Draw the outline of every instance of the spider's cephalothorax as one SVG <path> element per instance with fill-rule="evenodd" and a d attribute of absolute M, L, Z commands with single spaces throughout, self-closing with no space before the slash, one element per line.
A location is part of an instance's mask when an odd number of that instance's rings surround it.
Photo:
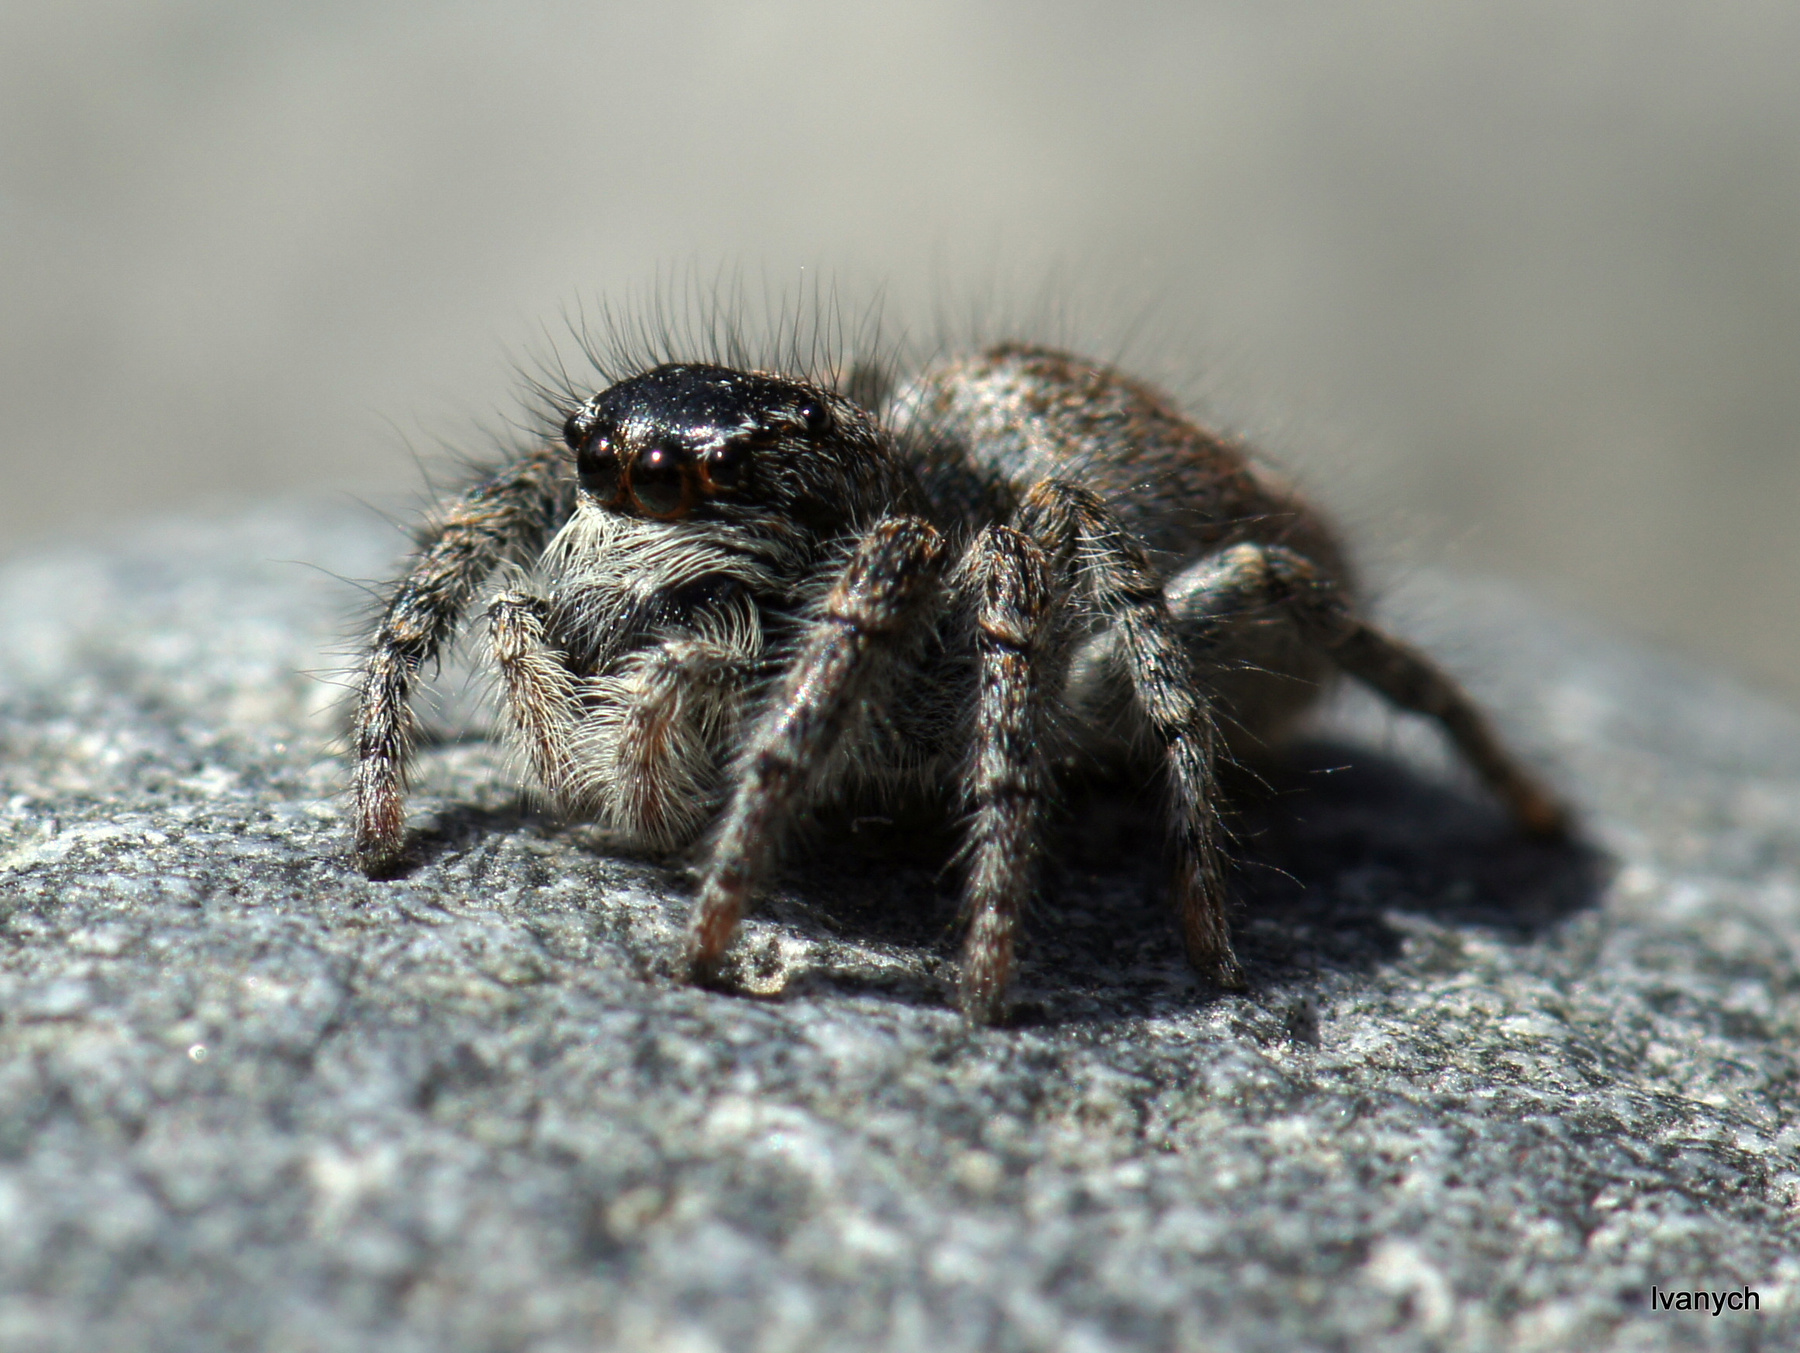
<path fill-rule="evenodd" d="M 706 841 L 706 861 L 685 961 L 696 978 L 717 971 L 746 902 L 797 818 L 847 791 L 905 795 L 952 782 L 966 811 L 967 927 L 959 1000 L 972 1019 L 1002 1016 L 1018 916 L 1033 892 L 1058 767 L 1083 758 L 1154 767 L 1166 786 L 1177 914 L 1192 961 L 1221 985 L 1242 984 L 1226 921 L 1216 767 L 1224 754 L 1271 743 L 1340 668 L 1403 707 L 1434 717 L 1527 830 L 1561 831 L 1563 810 L 1498 743 L 1485 718 L 1448 675 L 1359 617 L 1342 553 L 1315 512 L 1236 448 L 1189 422 L 1158 394 L 1110 369 L 1044 349 L 1010 345 L 932 366 L 873 411 L 816 381 L 707 364 L 664 364 L 613 385 L 567 414 L 564 442 L 522 454 L 477 484 L 430 525 L 368 648 L 356 727 L 356 849 L 365 869 L 380 873 L 401 859 L 409 687 L 498 565 L 514 563 L 520 578 L 488 601 L 489 639 L 516 739 L 541 787 L 560 808 L 658 850 Z"/>

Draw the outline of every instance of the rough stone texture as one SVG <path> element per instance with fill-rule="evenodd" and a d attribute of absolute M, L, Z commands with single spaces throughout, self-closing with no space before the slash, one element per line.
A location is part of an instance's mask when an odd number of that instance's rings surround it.
<path fill-rule="evenodd" d="M 299 510 L 153 529 L 110 547 L 26 558 L 0 575 L 0 1349 L 878 1349 L 1800 1347 L 1795 1034 L 1800 1021 L 1800 720 L 1731 686 L 1588 635 L 1496 589 L 1434 581 L 1397 594 L 1397 622 L 1460 669 L 1585 810 L 1589 844 L 1568 850 L 1527 846 L 1453 776 L 1429 737 L 1353 703 L 1240 822 L 1248 996 L 1209 995 L 1185 971 L 1159 900 L 1154 831 L 1104 797 L 1078 807 L 1069 856 L 1030 929 L 1020 1028 L 971 1032 L 943 1005 L 954 877 L 888 843 L 795 865 L 747 931 L 754 999 L 684 989 L 665 969 L 685 909 L 683 877 L 531 813 L 453 700 L 418 777 L 422 864 L 402 880 L 371 884 L 347 867 L 328 671 L 354 592 L 294 560 L 365 578 L 386 571 L 395 537 L 347 516 Z M 1761 1311 L 1701 1316 L 1651 1310 L 1650 1288 L 1754 1289 Z"/>

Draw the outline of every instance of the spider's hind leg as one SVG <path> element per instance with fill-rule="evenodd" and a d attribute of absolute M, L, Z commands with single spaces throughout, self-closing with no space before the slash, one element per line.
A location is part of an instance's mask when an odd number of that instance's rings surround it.
<path fill-rule="evenodd" d="M 1217 743 L 1213 712 L 1196 681 L 1191 658 L 1177 630 L 1158 578 L 1142 547 L 1091 491 L 1065 482 L 1045 480 L 1027 492 L 1019 512 L 1020 525 L 1043 546 L 1057 572 L 1108 622 L 1139 713 L 1164 754 L 1175 861 L 1174 895 L 1185 946 L 1195 967 L 1222 987 L 1240 989 L 1245 979 L 1232 947 L 1227 916 L 1216 769 Z"/>
<path fill-rule="evenodd" d="M 1336 664 L 1401 708 L 1433 718 L 1523 829 L 1537 836 L 1562 836 L 1569 828 L 1568 810 L 1504 746 L 1484 713 L 1453 678 L 1425 656 L 1353 613 L 1340 586 L 1301 554 L 1284 546 L 1246 542 L 1221 550 L 1172 581 L 1168 590 L 1184 636 L 1203 659 L 1208 648 L 1228 642 L 1231 629 L 1260 612 L 1283 607 L 1308 639 L 1327 651 Z"/>
<path fill-rule="evenodd" d="M 1530 772 L 1521 765 L 1499 739 L 1487 717 L 1454 680 L 1422 654 L 1368 624 L 1360 624 L 1332 652 L 1338 664 L 1398 706 L 1434 719 L 1523 830 L 1534 836 L 1553 839 L 1567 836 L 1572 824 L 1569 809 Z"/>

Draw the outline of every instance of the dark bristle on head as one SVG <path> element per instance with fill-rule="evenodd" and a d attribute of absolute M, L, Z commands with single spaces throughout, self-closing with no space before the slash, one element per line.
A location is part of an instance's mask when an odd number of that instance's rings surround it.
<path fill-rule="evenodd" d="M 584 404 L 617 385 L 665 366 L 714 366 L 787 377 L 842 394 L 865 409 L 876 412 L 897 383 L 896 372 L 917 366 L 922 355 L 907 352 L 909 345 L 884 329 L 880 299 L 855 305 L 841 297 L 834 285 L 805 278 L 792 291 L 767 278 L 749 286 L 741 275 L 722 274 L 709 279 L 692 273 L 665 277 L 637 297 L 577 307 L 565 317 L 576 360 L 569 361 L 568 340 L 547 333 L 545 345 L 519 365 L 532 434 L 565 440 Z"/>

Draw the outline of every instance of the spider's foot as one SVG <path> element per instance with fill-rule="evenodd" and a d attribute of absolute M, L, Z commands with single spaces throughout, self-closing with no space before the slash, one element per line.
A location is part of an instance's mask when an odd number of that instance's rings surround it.
<path fill-rule="evenodd" d="M 352 821 L 353 859 L 356 866 L 370 879 L 390 879 L 409 865 L 404 803 L 398 784 L 392 777 L 373 773 L 366 763 L 358 768 Z"/>
<path fill-rule="evenodd" d="M 1011 914 L 1002 910 L 982 909 L 974 918 L 965 942 L 956 993 L 957 1003 L 968 1022 L 974 1025 L 995 1026 L 1004 1022 L 1008 1012 L 1007 992 L 1014 969 L 1014 955 Z"/>
<path fill-rule="evenodd" d="M 1526 784 L 1516 787 L 1510 797 L 1510 808 L 1521 829 L 1530 836 L 1549 841 L 1567 840 L 1575 829 L 1574 815 L 1569 807 L 1536 785 Z"/>
<path fill-rule="evenodd" d="M 1184 947 L 1192 967 L 1213 985 L 1225 991 L 1244 991 L 1249 985 L 1233 948 L 1222 902 L 1216 898 L 1204 901 L 1190 898 L 1180 909 Z"/>
<path fill-rule="evenodd" d="M 1241 992 L 1248 989 L 1248 981 L 1243 968 L 1228 941 L 1221 945 L 1202 948 L 1189 944 L 1189 959 L 1195 970 L 1213 986 L 1228 992 Z"/>
<path fill-rule="evenodd" d="M 678 972 L 680 979 L 688 984 L 705 988 L 717 988 L 728 985 L 726 981 L 726 964 L 723 954 L 709 954 L 701 952 L 691 938 L 683 953 Z"/>
<path fill-rule="evenodd" d="M 731 935 L 713 936 L 697 925 L 688 935 L 677 970 L 681 980 L 690 985 L 710 990 L 735 993 L 741 989 L 739 969 L 741 965 L 730 948 Z"/>
<path fill-rule="evenodd" d="M 1006 1023 L 1009 1009 L 1004 988 L 966 978 L 958 987 L 957 1003 L 965 1019 L 973 1026 L 996 1027 Z"/>
<path fill-rule="evenodd" d="M 403 839 L 390 842 L 358 842 L 353 851 L 353 862 L 356 868 L 368 878 L 377 881 L 390 880 L 408 871 L 415 862 Z"/>
<path fill-rule="evenodd" d="M 1225 991 L 1240 992 L 1247 990 L 1249 985 L 1246 974 L 1235 956 L 1229 952 L 1219 958 L 1215 958 L 1210 965 L 1201 968 L 1201 972 L 1216 986 Z"/>

